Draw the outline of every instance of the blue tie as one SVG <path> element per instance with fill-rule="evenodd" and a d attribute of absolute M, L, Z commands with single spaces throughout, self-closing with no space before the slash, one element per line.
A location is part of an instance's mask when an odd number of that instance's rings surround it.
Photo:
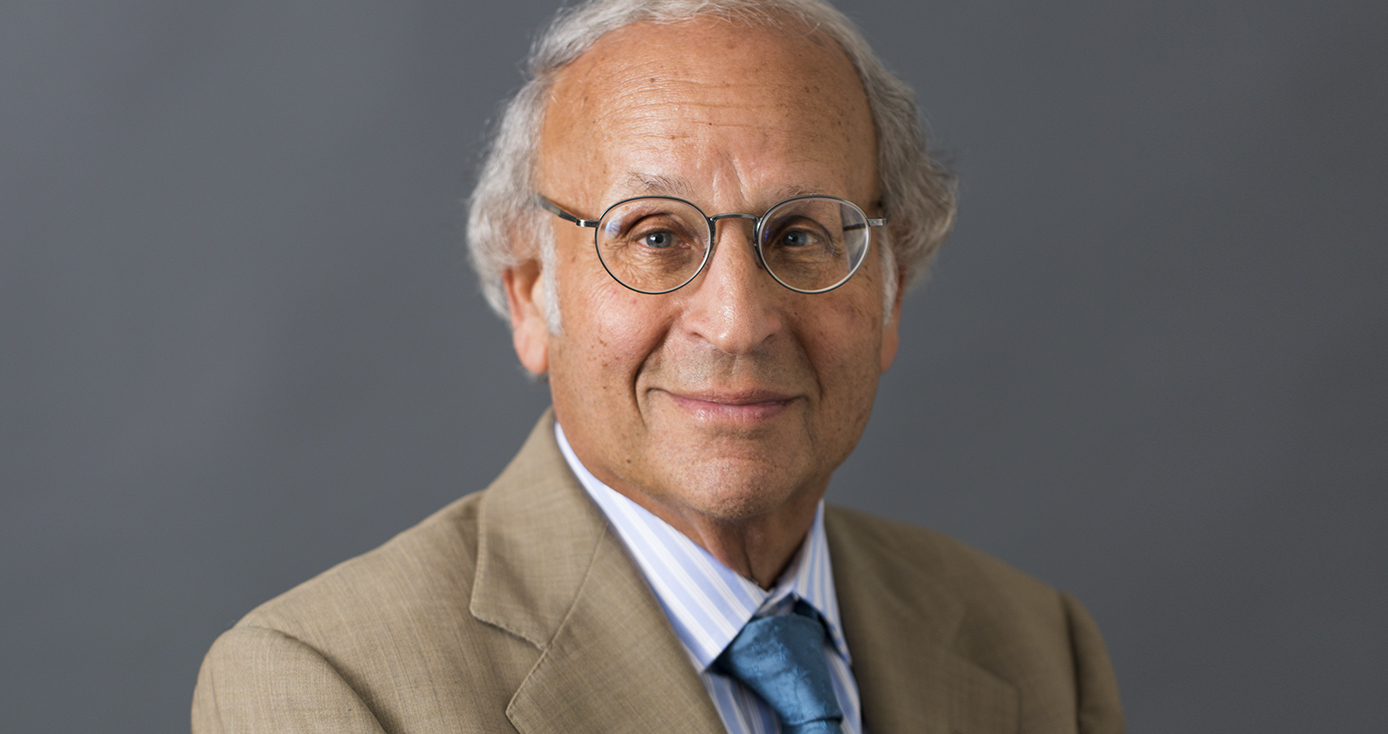
<path fill-rule="evenodd" d="M 815 610 L 803 601 L 797 601 L 794 614 L 761 618 L 748 622 L 715 662 L 713 667 L 735 678 L 754 691 L 770 706 L 781 722 L 783 734 L 841 734 L 842 713 L 832 686 L 823 648 L 825 629 Z"/>

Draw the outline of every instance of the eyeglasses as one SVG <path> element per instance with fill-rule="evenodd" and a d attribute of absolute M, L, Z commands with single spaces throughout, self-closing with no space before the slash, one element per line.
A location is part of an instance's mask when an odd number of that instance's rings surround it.
<path fill-rule="evenodd" d="M 536 197 L 538 206 L 577 226 L 593 228 L 597 253 L 605 269 L 619 283 L 632 290 L 651 295 L 671 292 L 691 282 L 707 264 L 714 248 L 716 222 L 723 219 L 744 219 L 754 222 L 753 244 L 760 264 L 779 284 L 799 293 L 822 293 L 838 287 L 850 279 L 865 260 L 870 241 L 870 227 L 885 226 L 887 218 L 869 219 L 857 205 L 837 197 L 813 195 L 790 198 L 775 205 L 761 216 L 731 212 L 710 217 L 690 202 L 673 197 L 649 196 L 626 199 L 611 206 L 596 220 L 579 219 L 543 196 Z"/>

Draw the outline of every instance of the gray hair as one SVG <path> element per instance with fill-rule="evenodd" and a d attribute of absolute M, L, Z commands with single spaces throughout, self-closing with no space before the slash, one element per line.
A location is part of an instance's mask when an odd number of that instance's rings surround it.
<path fill-rule="evenodd" d="M 550 214 L 535 206 L 539 138 L 549 94 L 557 74 L 607 33 L 639 22 L 674 23 L 705 15 L 781 28 L 792 22 L 822 32 L 838 43 L 854 66 L 865 89 L 877 137 L 878 168 L 884 209 L 890 219 L 881 249 L 887 309 L 895 303 L 898 267 L 908 288 L 917 282 L 953 226 L 955 210 L 954 177 L 930 156 L 913 90 L 885 69 L 855 24 L 824 0 L 593 0 L 562 9 L 534 44 L 527 62 L 528 80 L 505 107 L 470 201 L 467 235 L 472 260 L 488 303 L 505 319 L 508 311 L 502 276 L 506 270 L 538 256 L 541 263 L 547 322 L 552 333 L 561 330 L 554 273 L 554 238 Z"/>

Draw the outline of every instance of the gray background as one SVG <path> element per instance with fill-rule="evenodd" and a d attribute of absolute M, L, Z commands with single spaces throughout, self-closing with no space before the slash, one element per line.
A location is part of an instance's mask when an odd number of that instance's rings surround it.
<path fill-rule="evenodd" d="M 833 480 L 833 500 L 947 531 L 1081 597 L 1105 630 L 1134 732 L 1355 731 L 1383 725 L 1388 674 L 1388 499 L 1388 253 L 1384 249 L 1388 114 L 1388 5 L 1378 2 L 1014 2 L 845 2 L 884 56 L 920 93 L 936 138 L 962 176 L 962 218 L 929 283 L 906 301 L 902 345 L 861 448 Z M 338 561 L 371 548 L 499 472 L 547 401 L 516 367 L 505 327 L 485 310 L 459 244 L 463 210 L 490 115 L 519 81 L 518 59 L 552 5 L 362 0 L 215 3 L 6 0 L 0 10 L 0 721 L 7 732 L 184 731 L 197 664 L 212 639 L 251 607 Z"/>

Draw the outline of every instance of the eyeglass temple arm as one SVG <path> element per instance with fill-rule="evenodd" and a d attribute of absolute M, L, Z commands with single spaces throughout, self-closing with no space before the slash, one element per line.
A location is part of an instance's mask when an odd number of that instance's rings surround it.
<path fill-rule="evenodd" d="M 579 218 L 569 213 L 542 195 L 536 195 L 536 203 L 542 208 L 554 214 L 567 221 L 571 222 L 580 227 L 595 228 L 599 225 L 599 220 L 588 220 Z"/>
<path fill-rule="evenodd" d="M 865 223 L 860 225 L 856 224 L 845 225 L 844 230 L 854 230 L 869 227 L 876 227 L 885 226 L 888 220 L 886 217 L 873 219 L 871 218 L 866 220 Z"/>

